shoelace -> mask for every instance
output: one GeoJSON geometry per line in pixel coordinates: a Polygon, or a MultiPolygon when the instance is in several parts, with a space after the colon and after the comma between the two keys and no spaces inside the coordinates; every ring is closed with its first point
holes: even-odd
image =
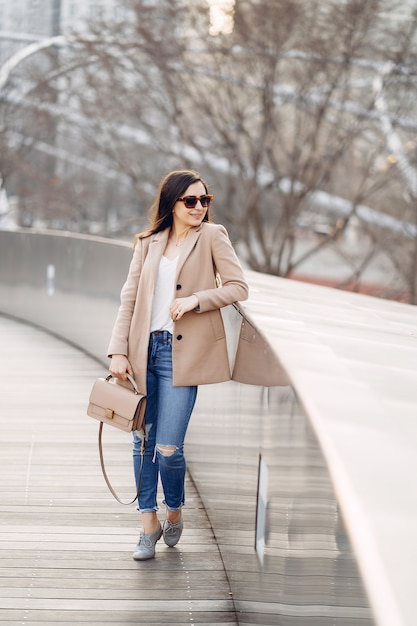
{"type": "Polygon", "coordinates": [[[173,524],[168,520],[167,521],[168,523],[165,532],[165,534],[172,533],[174,533],[178,531],[180,526],[180,522],[173,524]]]}
{"type": "Polygon", "coordinates": [[[140,538],[139,536],[138,549],[141,545],[145,545],[147,547],[152,547],[152,541],[150,538],[150,536],[145,534],[146,533],[141,533],[140,538]]]}

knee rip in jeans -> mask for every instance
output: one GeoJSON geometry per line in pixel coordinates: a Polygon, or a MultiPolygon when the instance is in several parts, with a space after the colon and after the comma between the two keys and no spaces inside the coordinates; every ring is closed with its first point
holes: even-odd
{"type": "Polygon", "coordinates": [[[172,456],[176,450],[177,449],[175,446],[163,445],[157,444],[157,450],[164,456],[172,456]]]}

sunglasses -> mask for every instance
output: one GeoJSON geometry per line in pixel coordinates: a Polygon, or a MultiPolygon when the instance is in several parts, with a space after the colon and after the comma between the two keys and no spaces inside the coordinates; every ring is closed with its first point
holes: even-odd
{"type": "Polygon", "coordinates": [[[203,208],[208,208],[212,201],[214,196],[207,194],[208,195],[203,195],[199,197],[190,195],[191,196],[186,196],[178,198],[178,201],[182,201],[187,209],[191,209],[196,207],[199,200],[203,208]]]}

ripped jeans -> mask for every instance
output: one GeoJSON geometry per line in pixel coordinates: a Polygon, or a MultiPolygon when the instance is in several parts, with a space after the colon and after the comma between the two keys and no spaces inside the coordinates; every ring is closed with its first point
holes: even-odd
{"type": "MultiPolygon", "coordinates": [[[[141,513],[158,511],[157,498],[158,474],[160,474],[164,495],[163,504],[170,510],[174,511],[182,507],[185,501],[184,484],[185,480],[186,462],[184,454],[184,439],[197,394],[197,386],[188,386],[174,387],[172,383],[172,335],[167,331],[151,332],[148,350],[147,383],[147,403],[145,413],[146,436],[142,478],[138,504],[138,509],[141,513]]],[[[133,460],[136,483],[138,486],[140,466],[140,455],[142,431],[134,431],[133,436],[133,460]]]]}

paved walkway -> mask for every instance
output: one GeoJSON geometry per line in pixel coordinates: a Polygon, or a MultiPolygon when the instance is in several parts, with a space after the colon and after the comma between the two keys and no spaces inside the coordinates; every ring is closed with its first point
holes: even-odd
{"type": "MultiPolygon", "coordinates": [[[[39,330],[0,315],[0,607],[0,624],[52,625],[133,624],[184,626],[188,624],[221,625],[237,623],[227,580],[217,546],[204,510],[191,480],[187,477],[187,503],[183,538],[176,548],[167,548],[162,541],[158,543],[156,559],[142,563],[133,562],[131,555],[138,536],[139,517],[134,505],[125,508],[112,499],[101,475],[96,441],[98,424],[84,413],[92,381],[103,372],[101,366],[78,350],[39,330]]],[[[105,439],[106,465],[115,486],[127,500],[134,490],[130,458],[130,435],[108,428],[105,439]]]]}

